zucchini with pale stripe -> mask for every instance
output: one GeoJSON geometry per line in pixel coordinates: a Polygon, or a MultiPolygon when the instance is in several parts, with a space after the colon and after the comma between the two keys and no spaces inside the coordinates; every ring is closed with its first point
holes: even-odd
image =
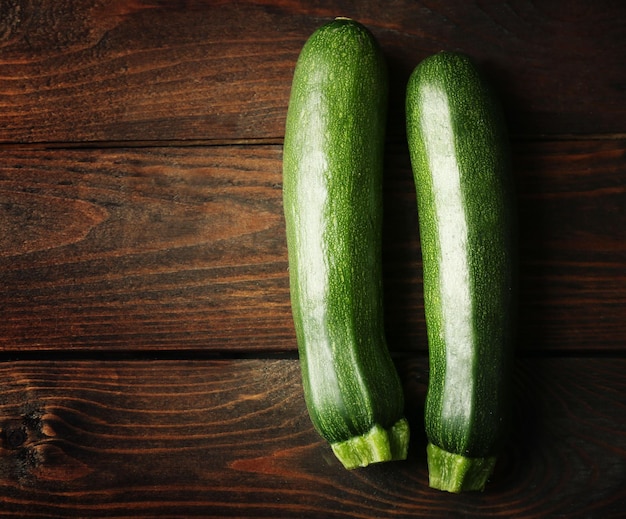
{"type": "Polygon", "coordinates": [[[514,237],[512,187],[509,146],[502,111],[494,94],[473,62],[463,54],[442,52],[424,59],[412,73],[407,89],[406,106],[408,143],[416,188],[423,267],[424,302],[429,352],[429,379],[425,409],[425,424],[428,441],[427,452],[430,486],[448,491],[482,490],[491,474],[504,437],[511,406],[509,384],[513,351],[514,289],[514,237]]]}
{"type": "Polygon", "coordinates": [[[286,225],[292,310],[296,331],[306,405],[315,428],[328,441],[339,460],[349,469],[407,457],[409,430],[405,417],[402,386],[386,344],[383,321],[381,256],[382,208],[382,174],[387,102],[387,73],[381,50],[371,33],[359,23],[340,17],[317,30],[304,45],[296,65],[287,115],[283,162],[283,194],[286,225]]]}

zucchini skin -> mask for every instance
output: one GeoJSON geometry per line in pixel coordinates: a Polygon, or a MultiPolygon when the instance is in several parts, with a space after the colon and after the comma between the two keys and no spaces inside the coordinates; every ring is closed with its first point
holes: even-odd
{"type": "Polygon", "coordinates": [[[406,457],[409,430],[404,415],[404,403],[401,383],[388,350],[384,333],[381,258],[382,204],[382,175],[387,103],[387,72],[383,56],[372,34],[360,24],[349,19],[339,18],[315,31],[303,47],[295,69],[286,123],[283,157],[283,195],[289,262],[291,301],[307,408],[315,428],[329,443],[346,468],[406,457]]]}
{"type": "Polygon", "coordinates": [[[454,492],[482,489],[491,473],[506,429],[510,405],[509,379],[513,353],[514,277],[513,259],[514,243],[512,185],[508,139],[503,116],[498,102],[472,61],[464,54],[441,52],[427,58],[418,65],[409,79],[406,102],[408,144],[416,187],[424,279],[424,301],[429,353],[429,382],[425,406],[425,427],[429,443],[428,454],[431,486],[454,492]]]}

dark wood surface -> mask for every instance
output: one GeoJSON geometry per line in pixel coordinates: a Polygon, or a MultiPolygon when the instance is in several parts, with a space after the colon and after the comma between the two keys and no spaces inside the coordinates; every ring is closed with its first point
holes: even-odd
{"type": "Polygon", "coordinates": [[[0,1],[0,517],[417,517],[622,518],[626,505],[626,68],[626,4],[616,1],[413,2],[183,1],[0,1]],[[383,46],[389,65],[392,92],[385,178],[384,273],[388,339],[404,380],[413,435],[408,462],[344,471],[311,426],[303,401],[290,306],[281,188],[282,136],[293,68],[301,46],[314,29],[338,15],[352,16],[369,26],[383,46]],[[427,372],[415,196],[404,137],[403,91],[410,71],[425,56],[442,48],[461,50],[473,56],[501,92],[511,130],[519,208],[520,306],[513,433],[492,481],[483,493],[453,496],[428,489],[421,418],[427,372]]]}
{"type": "MultiPolygon", "coordinates": [[[[5,426],[6,447],[0,460],[3,512],[8,515],[58,517],[346,517],[618,517],[626,497],[623,481],[626,444],[624,360],[558,359],[520,359],[515,369],[515,392],[519,403],[514,412],[515,431],[502,457],[493,481],[485,492],[457,496],[429,491],[419,417],[412,416],[413,438],[409,460],[347,472],[311,428],[304,404],[297,361],[286,359],[90,361],[22,361],[5,363],[1,369],[2,415],[23,418],[5,426]]],[[[408,404],[418,410],[423,403],[427,373],[424,358],[401,363],[408,404]]]]}

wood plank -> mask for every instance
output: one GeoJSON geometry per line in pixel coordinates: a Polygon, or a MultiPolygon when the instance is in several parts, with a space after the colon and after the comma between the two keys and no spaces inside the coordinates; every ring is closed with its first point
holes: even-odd
{"type": "Polygon", "coordinates": [[[514,434],[492,480],[483,493],[456,496],[428,489],[421,418],[427,375],[424,357],[402,362],[413,435],[409,460],[350,472],[343,469],[311,426],[304,406],[297,360],[151,361],[107,361],[103,360],[11,362],[0,365],[2,447],[0,451],[0,499],[3,517],[298,517],[482,517],[540,518],[547,517],[618,517],[626,504],[626,411],[625,359],[529,359],[518,362],[515,374],[514,434]]]}
{"type": "Polygon", "coordinates": [[[533,143],[517,143],[515,156],[518,179],[520,225],[520,268],[521,340],[541,351],[556,340],[563,349],[582,347],[586,349],[600,351],[608,347],[623,351],[626,337],[624,328],[626,287],[626,185],[623,179],[626,157],[625,142],[589,142],[541,144],[537,149],[533,143]],[[622,337],[610,347],[604,341],[607,337],[622,337]]]}
{"type": "MultiPolygon", "coordinates": [[[[295,345],[288,291],[288,276],[281,189],[281,146],[164,147],[160,148],[4,151],[0,175],[0,292],[0,346],[4,351],[81,350],[121,350],[294,351],[295,345]]],[[[524,351],[621,350],[626,340],[623,309],[626,303],[626,187],[621,179],[625,163],[626,140],[589,141],[519,141],[515,143],[520,219],[520,346],[524,351]]],[[[384,261],[388,334],[392,349],[399,351],[424,351],[425,339],[421,293],[421,269],[414,188],[405,148],[389,147],[385,195],[384,261]]]]}
{"type": "Polygon", "coordinates": [[[410,71],[422,58],[443,48],[468,52],[483,66],[501,90],[514,133],[623,133],[626,47],[620,44],[626,31],[626,6],[619,2],[602,1],[577,3],[564,9],[560,3],[540,4],[527,0],[512,3],[449,1],[442,5],[432,1],[361,2],[351,5],[332,2],[268,1],[209,2],[173,0],[154,2],[44,0],[36,3],[16,0],[4,3],[0,27],[0,142],[55,142],[281,138],[293,69],[302,44],[315,29],[338,15],[351,16],[369,26],[380,41],[388,57],[392,85],[390,134],[402,135],[404,87],[410,71]]]}
{"type": "Polygon", "coordinates": [[[3,348],[15,350],[34,349],[118,349],[123,350],[185,348],[196,349],[284,349],[292,340],[283,221],[279,147],[233,147],[27,152],[6,153],[0,183],[4,234],[0,261],[3,319],[3,348]]]}

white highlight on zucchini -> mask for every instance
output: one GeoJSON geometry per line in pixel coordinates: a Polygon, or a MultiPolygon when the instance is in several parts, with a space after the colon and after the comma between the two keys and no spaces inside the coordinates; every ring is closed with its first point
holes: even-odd
{"type": "Polygon", "coordinates": [[[472,349],[473,333],[471,325],[472,302],[471,298],[467,243],[468,231],[461,188],[461,177],[455,149],[454,132],[447,95],[435,86],[429,85],[422,88],[420,104],[422,109],[421,118],[425,146],[432,178],[440,255],[439,262],[439,279],[444,338],[446,346],[445,392],[442,403],[442,418],[466,420],[470,415],[472,394],[468,389],[472,384],[472,349]]]}
{"type": "Polygon", "coordinates": [[[320,93],[308,100],[309,105],[299,116],[298,127],[303,129],[305,138],[299,138],[302,145],[296,190],[294,207],[298,207],[299,212],[293,215],[296,225],[298,260],[298,276],[300,280],[300,289],[307,293],[302,294],[307,318],[310,324],[304,327],[304,339],[308,349],[313,352],[306,357],[309,373],[314,373],[325,380],[316,380],[310,395],[316,408],[332,406],[336,403],[320,400],[333,393],[326,391],[317,392],[314,387],[338,387],[339,385],[333,363],[332,351],[327,342],[323,344],[319,341],[330,340],[321,332],[327,328],[326,316],[330,270],[324,238],[327,217],[325,213],[328,202],[328,189],[326,176],[329,168],[324,151],[325,147],[321,139],[326,139],[325,124],[321,114],[326,113],[324,96],[320,93]]]}
{"type": "Polygon", "coordinates": [[[325,178],[328,167],[322,144],[317,136],[324,135],[324,122],[321,117],[323,101],[321,93],[310,101],[311,105],[303,112],[307,115],[299,123],[309,138],[301,143],[303,147],[298,182],[297,205],[300,209],[298,231],[301,244],[298,248],[299,254],[300,275],[307,292],[307,299],[319,302],[316,307],[309,309],[314,313],[310,317],[321,322],[324,317],[322,313],[325,306],[328,272],[328,267],[323,237],[325,225],[324,209],[327,203],[328,194],[325,178]]]}

